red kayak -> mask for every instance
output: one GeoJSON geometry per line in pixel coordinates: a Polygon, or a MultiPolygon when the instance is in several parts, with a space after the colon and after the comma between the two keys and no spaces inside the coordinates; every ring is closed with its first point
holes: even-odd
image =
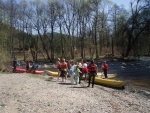
{"type": "Polygon", "coordinates": [[[18,72],[22,73],[26,72],[26,69],[18,68],[16,68],[16,72],[18,72]]]}
{"type": "Polygon", "coordinates": [[[35,73],[33,72],[35,71],[31,71],[31,72],[28,70],[20,68],[16,68],[16,72],[24,73],[25,72],[34,74],[43,74],[44,72],[45,71],[40,71],[36,70],[35,73]]]}
{"type": "Polygon", "coordinates": [[[36,70],[35,73],[33,72],[35,71],[31,71],[31,72],[28,70],[25,72],[35,74],[43,74],[44,72],[45,71],[40,71],[36,70]]]}

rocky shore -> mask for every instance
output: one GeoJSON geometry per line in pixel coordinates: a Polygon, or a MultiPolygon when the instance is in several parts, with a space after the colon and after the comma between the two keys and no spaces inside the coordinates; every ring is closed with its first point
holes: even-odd
{"type": "Polygon", "coordinates": [[[57,78],[53,78],[46,75],[47,74],[41,75],[35,75],[23,73],[19,73],[7,74],[0,73],[0,113],[150,113],[150,94],[146,95],[140,92],[137,92],[133,90],[128,90],[128,86],[124,90],[107,87],[99,85],[95,85],[95,87],[93,88],[86,88],[87,84],[86,82],[82,82],[81,84],[76,85],[72,85],[70,84],[70,80],[68,79],[66,83],[62,83],[61,80],[57,80],[57,78]]]}

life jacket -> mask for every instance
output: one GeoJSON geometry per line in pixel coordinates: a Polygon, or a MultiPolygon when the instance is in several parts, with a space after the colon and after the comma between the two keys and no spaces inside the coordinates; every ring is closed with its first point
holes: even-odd
{"type": "Polygon", "coordinates": [[[57,65],[57,69],[60,69],[61,67],[60,62],[58,62],[57,65]]]}
{"type": "Polygon", "coordinates": [[[103,68],[102,69],[104,70],[108,70],[108,64],[103,64],[103,68]]]}
{"type": "Polygon", "coordinates": [[[63,71],[67,71],[67,67],[68,69],[67,64],[68,63],[63,63],[61,64],[61,68],[63,71]]]}
{"type": "Polygon", "coordinates": [[[29,62],[26,62],[26,66],[29,66],[29,62]]]}
{"type": "Polygon", "coordinates": [[[88,71],[91,72],[97,72],[97,65],[95,64],[90,64],[88,67],[88,71]]]}

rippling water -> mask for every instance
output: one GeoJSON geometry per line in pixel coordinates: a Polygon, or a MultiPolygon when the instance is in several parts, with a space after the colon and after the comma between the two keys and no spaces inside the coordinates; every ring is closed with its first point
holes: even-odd
{"type": "MultiPolygon", "coordinates": [[[[112,62],[107,62],[109,66],[108,74],[109,73],[116,73],[117,75],[117,79],[121,79],[126,80],[129,85],[140,87],[140,88],[145,89],[150,91],[150,60],[142,60],[138,61],[134,61],[122,62],[118,61],[112,62]]],[[[98,65],[100,68],[101,63],[99,63],[98,65]]]]}

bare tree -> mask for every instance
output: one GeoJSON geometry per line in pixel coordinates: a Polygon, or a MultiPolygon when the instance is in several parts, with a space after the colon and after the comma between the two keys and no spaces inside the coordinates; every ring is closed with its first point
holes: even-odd
{"type": "Polygon", "coordinates": [[[145,6],[140,5],[141,0],[137,0],[134,7],[133,2],[131,2],[131,14],[132,14],[128,21],[129,22],[125,25],[129,25],[126,28],[128,44],[127,42],[127,48],[125,53],[125,57],[127,57],[135,45],[137,41],[140,37],[141,34],[148,28],[149,28],[150,23],[149,14],[150,13],[142,13],[149,9],[149,5],[148,4],[144,5],[145,6]]]}

